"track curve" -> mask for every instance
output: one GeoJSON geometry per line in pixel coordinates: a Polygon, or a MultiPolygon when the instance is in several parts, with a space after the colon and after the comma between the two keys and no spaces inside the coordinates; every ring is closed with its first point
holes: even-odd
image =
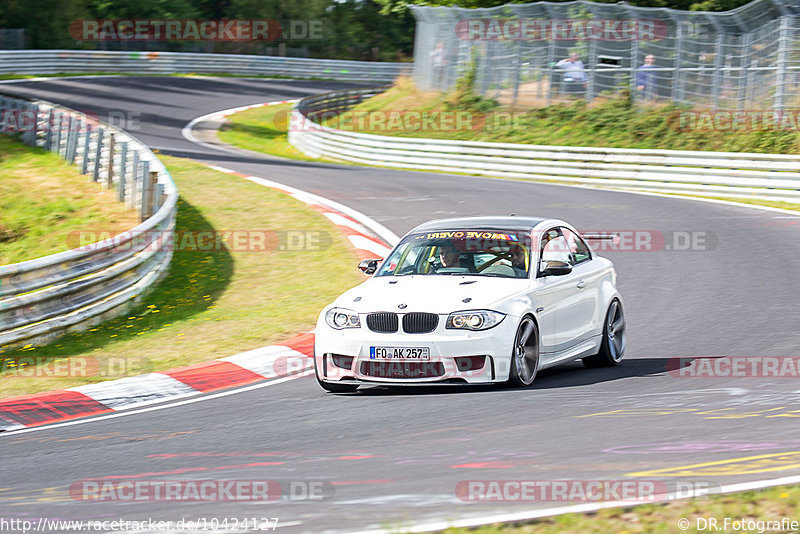
{"type": "Polygon", "coordinates": [[[211,111],[271,100],[282,100],[347,87],[353,84],[274,80],[100,77],[17,83],[1,88],[6,92],[39,97],[103,116],[110,111],[140,113],[141,129],[126,127],[150,146],[167,153],[213,163],[319,194],[370,215],[399,235],[426,219],[455,215],[518,213],[563,218],[583,230],[650,230],[675,249],[677,232],[705,233],[706,249],[605,253],[616,263],[628,322],[629,341],[624,366],[590,371],[575,363],[541,373],[532,389],[392,390],[373,388],[354,396],[327,396],[310,377],[198,403],[114,419],[0,437],[0,453],[4,457],[0,517],[32,518],[164,520],[199,517],[278,516],[287,531],[352,531],[363,529],[549,507],[551,502],[463,503],[455,493],[460,480],[618,479],[668,477],[652,470],[770,455],[765,459],[687,469],[682,478],[719,484],[800,473],[800,444],[796,419],[800,414],[800,382],[795,378],[678,378],[665,372],[669,358],[721,356],[799,356],[800,216],[697,201],[502,180],[265,159],[206,150],[183,139],[180,131],[191,119],[211,111]],[[133,476],[170,478],[315,480],[332,483],[336,496],[319,502],[239,503],[87,503],[71,500],[69,485],[82,478],[133,476]]]}

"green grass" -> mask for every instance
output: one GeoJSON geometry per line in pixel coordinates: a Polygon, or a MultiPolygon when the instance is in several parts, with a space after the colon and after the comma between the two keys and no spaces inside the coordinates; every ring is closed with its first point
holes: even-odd
{"type": "Polygon", "coordinates": [[[586,146],[630,148],[720,151],[796,154],[800,151],[800,132],[788,130],[722,131],[692,130],[681,124],[680,114],[689,108],[669,104],[633,106],[625,92],[617,96],[599,97],[593,104],[577,101],[527,109],[501,107],[485,99],[463,94],[457,90],[449,94],[419,91],[409,79],[401,79],[388,91],[359,104],[352,110],[380,115],[388,112],[425,111],[466,112],[468,116],[459,127],[417,129],[369,128],[371,122],[364,120],[360,125],[346,119],[337,122],[339,128],[391,136],[437,138],[547,145],[586,146]]]}
{"type": "MultiPolygon", "coordinates": [[[[714,529],[698,529],[698,518],[716,518],[722,533],[722,523],[726,517],[731,519],[780,520],[785,517],[800,522],[800,486],[768,488],[764,490],[675,501],[664,504],[643,505],[631,508],[605,509],[592,514],[567,514],[518,524],[492,525],[469,529],[462,528],[445,530],[449,534],[606,534],[612,533],[627,534],[674,534],[680,532],[697,533],[710,532],[714,529]],[[689,519],[689,527],[686,531],[679,528],[678,523],[681,518],[689,519]]],[[[758,530],[734,530],[730,525],[726,532],[758,532],[758,530]]],[[[782,530],[771,530],[767,532],[797,532],[782,530]]]]}
{"type": "Polygon", "coordinates": [[[30,148],[17,139],[0,135],[0,221],[0,265],[15,263],[67,250],[78,245],[78,231],[90,229],[119,233],[138,224],[136,213],[117,201],[115,191],[103,191],[100,184],[91,181],[57,156],[41,149],[30,148]]]}
{"type": "Polygon", "coordinates": [[[249,150],[297,160],[312,161],[313,158],[308,157],[288,143],[287,136],[288,121],[291,113],[292,104],[280,104],[243,111],[235,114],[218,132],[218,138],[226,143],[249,150]]]}
{"type": "Polygon", "coordinates": [[[129,358],[131,374],[168,369],[207,361],[278,342],[313,328],[319,310],[346,289],[362,281],[364,276],[356,269],[357,258],[345,237],[322,215],[284,193],[266,188],[238,177],[218,172],[189,160],[160,156],[168,167],[181,193],[178,209],[177,231],[267,230],[275,232],[298,231],[321,237],[322,247],[296,250],[292,245],[281,251],[274,245],[266,251],[230,250],[204,252],[193,250],[176,251],[168,275],[140,305],[124,316],[82,332],[66,336],[49,345],[28,347],[0,353],[6,375],[0,381],[0,396],[19,395],[67,387],[104,380],[102,376],[74,377],[21,376],[12,369],[26,361],[33,365],[90,357],[106,363],[111,358],[129,358]]]}

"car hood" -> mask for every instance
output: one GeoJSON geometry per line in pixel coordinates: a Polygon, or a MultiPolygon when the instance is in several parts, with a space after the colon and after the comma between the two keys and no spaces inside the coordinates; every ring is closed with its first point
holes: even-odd
{"type": "Polygon", "coordinates": [[[456,311],[474,309],[496,309],[500,303],[528,288],[530,281],[526,279],[492,277],[445,275],[439,276],[435,275],[419,276],[397,276],[374,277],[345,293],[335,301],[334,306],[347,308],[360,313],[367,313],[376,311],[423,312],[446,314],[456,311]]]}

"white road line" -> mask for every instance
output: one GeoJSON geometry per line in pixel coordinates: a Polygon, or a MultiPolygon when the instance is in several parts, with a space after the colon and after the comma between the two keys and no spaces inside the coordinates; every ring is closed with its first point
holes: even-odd
{"type": "Polygon", "coordinates": [[[313,374],[313,370],[296,374],[295,375],[267,381],[239,388],[192,399],[188,399],[163,405],[97,416],[84,419],[40,426],[4,432],[3,435],[13,436],[23,433],[33,432],[83,424],[154,411],[186,405],[204,401],[246,392],[279,384],[292,380],[313,374]]]}
{"type": "Polygon", "coordinates": [[[630,507],[645,504],[654,504],[695,497],[705,497],[720,494],[732,493],[800,483],[800,475],[771,479],[767,479],[721,486],[719,491],[710,492],[706,489],[688,490],[679,499],[674,497],[657,500],[611,501],[599,503],[588,503],[515,512],[500,513],[492,515],[483,515],[467,519],[430,521],[406,525],[397,525],[387,529],[380,529],[359,531],[355,534],[385,534],[398,531],[418,533],[444,530],[450,528],[468,528],[488,524],[527,521],[541,518],[574,513],[587,513],[612,508],[630,507]]]}

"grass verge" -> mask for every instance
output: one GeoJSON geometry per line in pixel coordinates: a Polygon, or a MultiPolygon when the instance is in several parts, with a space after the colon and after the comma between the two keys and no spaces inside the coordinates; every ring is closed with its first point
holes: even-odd
{"type": "Polygon", "coordinates": [[[103,189],[56,155],[40,149],[30,148],[17,139],[7,136],[0,136],[0,243],[0,265],[15,263],[63,251],[78,246],[78,232],[90,226],[101,227],[115,233],[121,232],[138,224],[137,214],[116,200],[116,192],[103,189]]]}
{"type": "Polygon", "coordinates": [[[175,251],[169,274],[139,306],[124,316],[80,333],[68,335],[51,344],[0,353],[3,370],[0,397],[39,392],[198,363],[277,342],[312,328],[319,310],[344,290],[364,280],[355,267],[357,259],[345,237],[323,216],[288,195],[206,167],[188,160],[162,156],[180,191],[177,232],[267,231],[267,251],[257,241],[213,251],[195,250],[189,242],[175,251]],[[68,370],[79,358],[90,358],[89,376],[48,376],[57,364],[68,370]]]}
{"type": "Polygon", "coordinates": [[[289,143],[287,137],[287,132],[292,104],[277,104],[279,105],[261,107],[236,113],[233,120],[226,121],[218,133],[218,138],[224,142],[245,149],[281,157],[312,162],[313,158],[308,157],[289,143]]]}
{"type": "Polygon", "coordinates": [[[797,154],[800,150],[800,132],[795,128],[772,128],[756,120],[736,128],[714,129],[714,118],[708,110],[694,110],[700,113],[688,113],[689,107],[667,104],[633,105],[627,93],[598,97],[590,104],[580,100],[557,103],[547,107],[516,109],[473,94],[471,90],[460,85],[450,93],[443,93],[418,90],[410,78],[400,78],[390,90],[361,103],[351,110],[362,113],[357,120],[352,119],[356,114],[348,113],[328,124],[341,129],[381,135],[549,145],[611,147],[624,148],[689,150],[797,154]],[[432,113],[440,111],[462,113],[461,120],[433,120],[428,123],[401,119],[406,112],[432,113]]]}
{"type": "Polygon", "coordinates": [[[724,532],[797,532],[797,529],[773,528],[759,529],[757,521],[781,521],[783,517],[800,523],[800,486],[770,488],[763,490],[674,501],[663,504],[643,505],[631,508],[608,509],[589,514],[567,514],[523,523],[485,526],[472,529],[449,529],[445,531],[449,534],[604,534],[612,533],[639,534],[673,534],[679,532],[700,533],[718,530],[724,532]],[[730,523],[723,529],[725,518],[729,518],[730,522],[753,520],[756,524],[755,528],[742,528],[730,523]],[[716,518],[718,528],[707,527],[709,518],[716,518]],[[682,529],[678,523],[683,519],[688,520],[688,528],[682,529]]]}

